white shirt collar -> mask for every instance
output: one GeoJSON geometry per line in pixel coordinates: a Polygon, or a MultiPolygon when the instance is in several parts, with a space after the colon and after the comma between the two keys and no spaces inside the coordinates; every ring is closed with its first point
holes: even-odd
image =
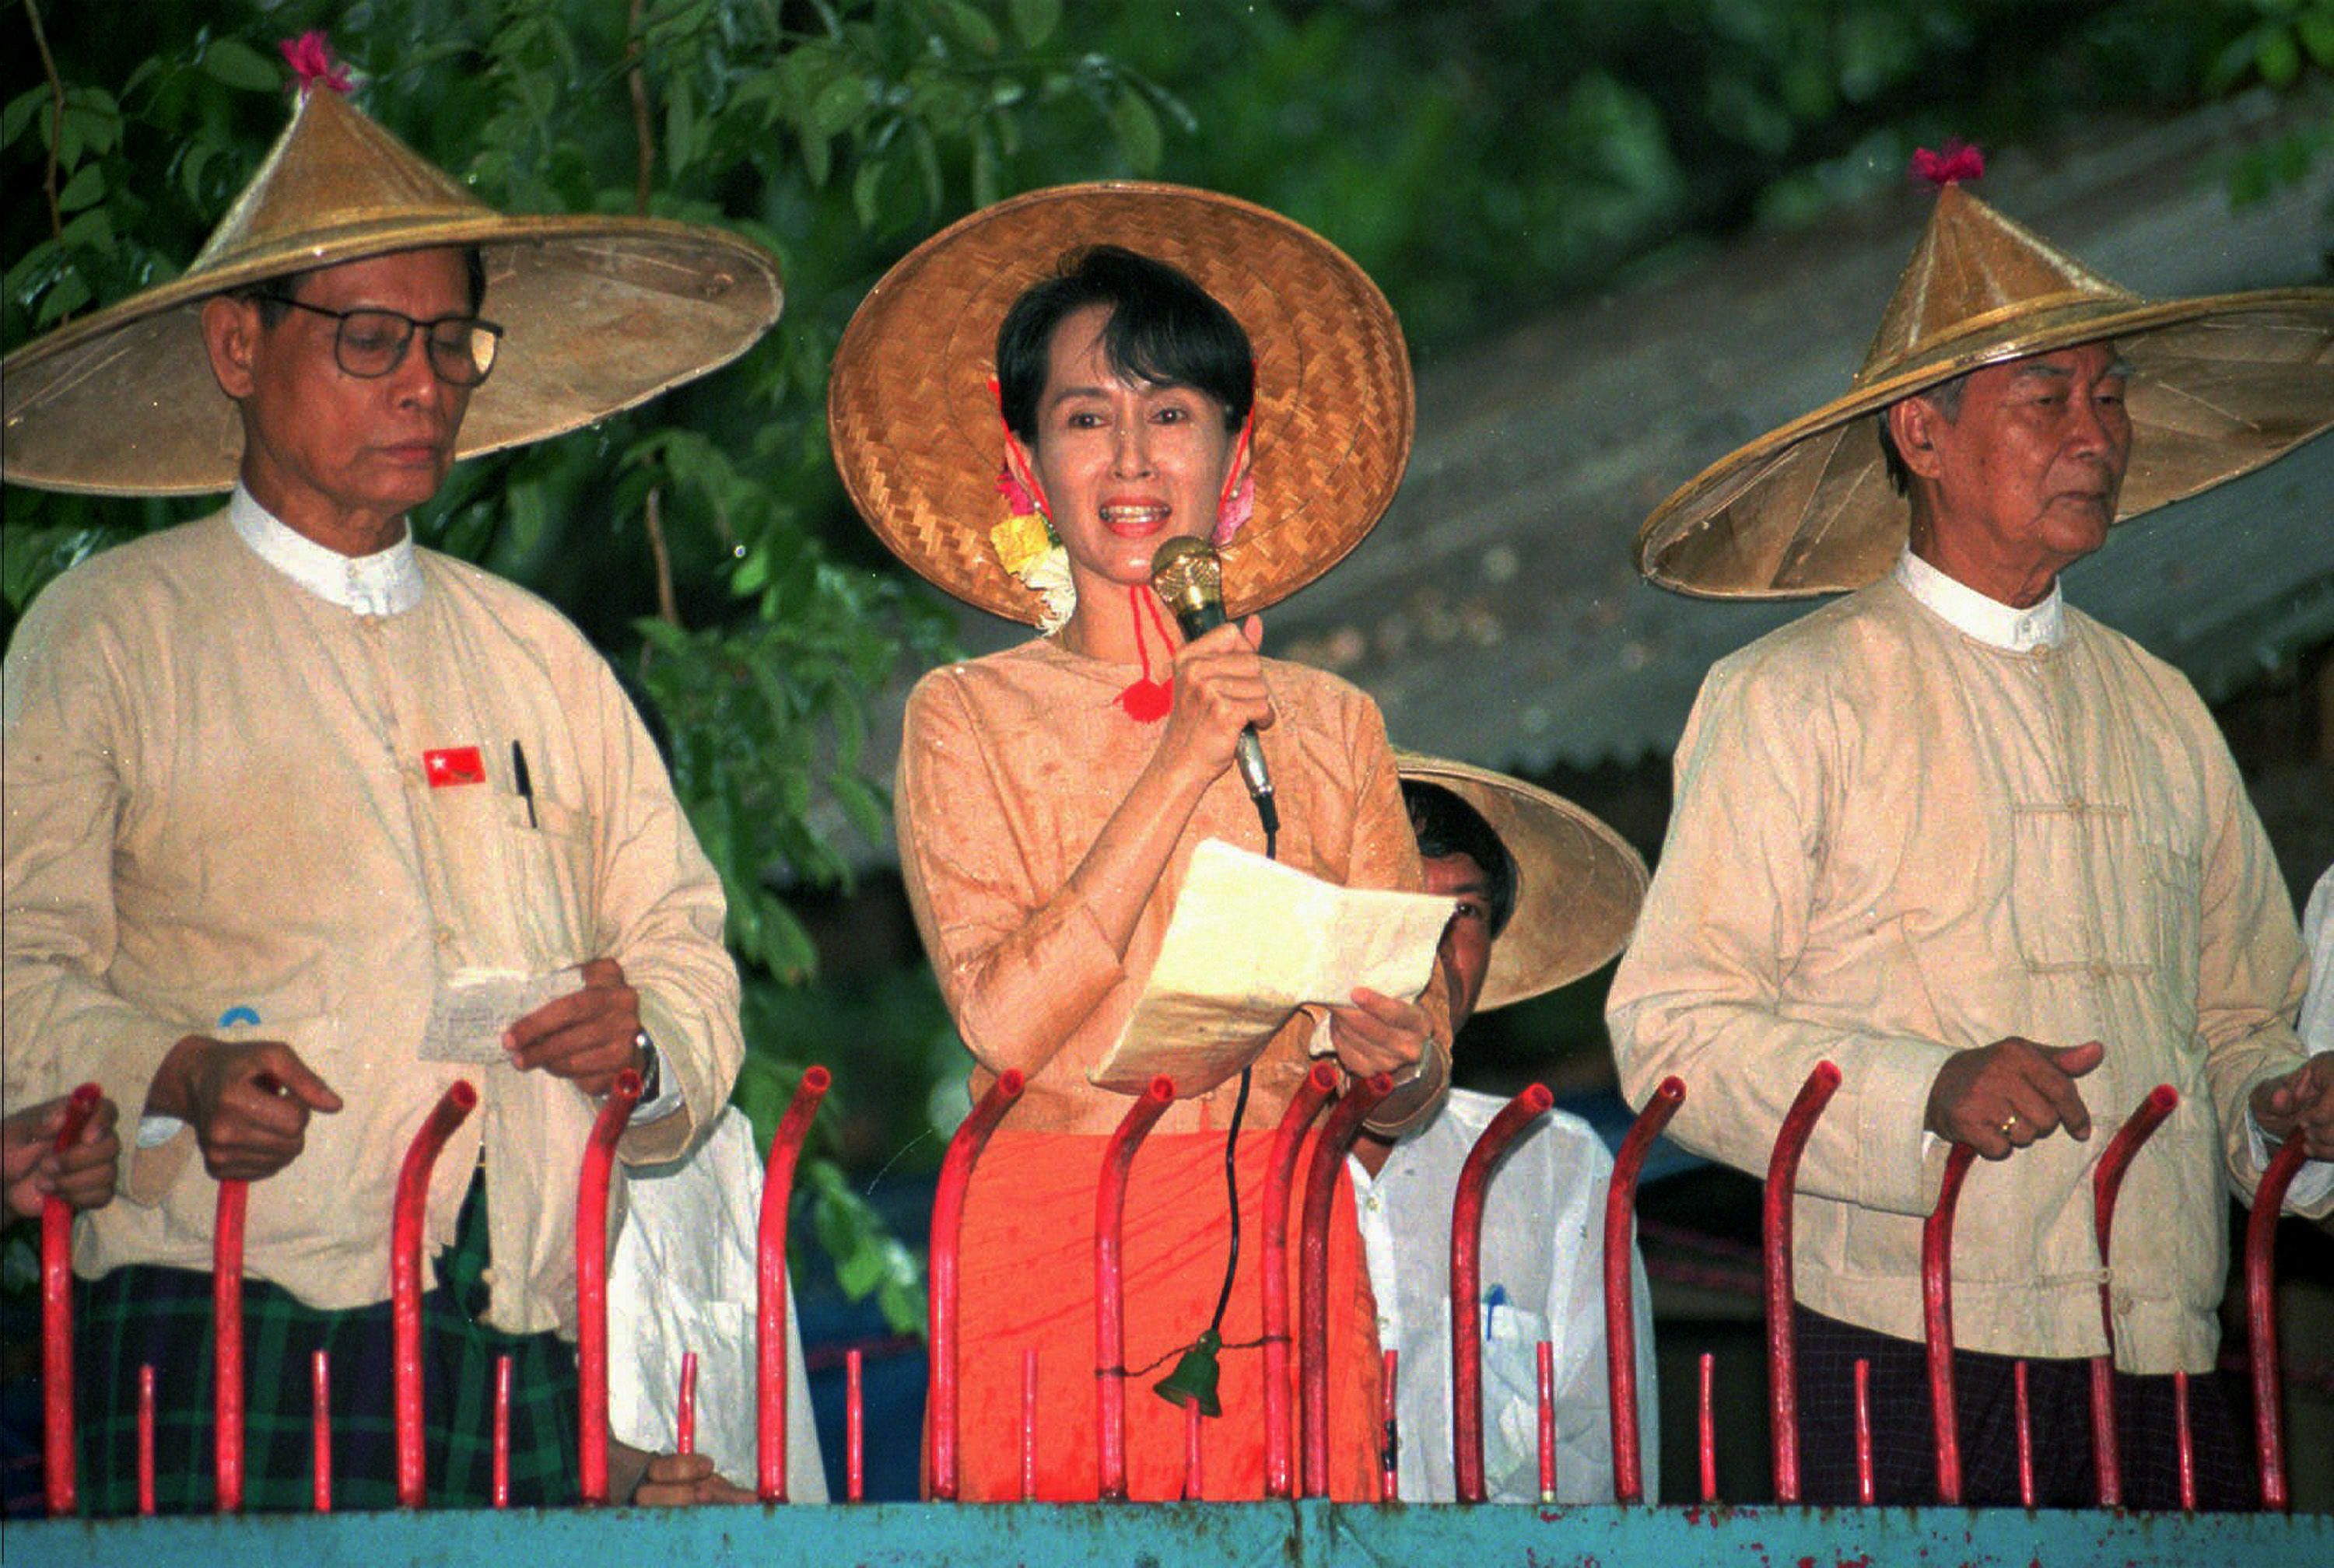
{"type": "Polygon", "coordinates": [[[273,515],[238,483],[230,500],[229,518],[236,534],[263,561],[313,594],[359,616],[388,616],[410,611],[420,603],[425,588],[410,528],[395,544],[365,557],[347,557],[302,535],[273,515]]]}
{"type": "Polygon", "coordinates": [[[2049,594],[2034,605],[2022,610],[2004,604],[1947,575],[1907,549],[1900,555],[1895,569],[1895,579],[1921,604],[1969,637],[1991,646],[2016,653],[2059,644],[2066,636],[2063,600],[2059,584],[2054,580],[2049,594]]]}

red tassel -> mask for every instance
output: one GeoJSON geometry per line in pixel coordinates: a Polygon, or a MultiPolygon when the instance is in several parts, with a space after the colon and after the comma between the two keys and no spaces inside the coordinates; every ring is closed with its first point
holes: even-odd
{"type": "Polygon", "coordinates": [[[1927,182],[1940,188],[1966,180],[1974,180],[1983,176],[1985,160],[1979,148],[1950,137],[1941,153],[1924,148],[1914,149],[1908,173],[1910,178],[1927,182]]]}
{"type": "Polygon", "coordinates": [[[1162,682],[1153,678],[1146,642],[1143,637],[1143,612],[1147,608],[1165,644],[1166,633],[1156,601],[1142,585],[1130,585],[1128,591],[1133,619],[1138,655],[1143,669],[1142,676],[1124,688],[1115,701],[1129,717],[1142,724],[1156,723],[1166,717],[1172,707],[1172,678],[1162,682]]]}

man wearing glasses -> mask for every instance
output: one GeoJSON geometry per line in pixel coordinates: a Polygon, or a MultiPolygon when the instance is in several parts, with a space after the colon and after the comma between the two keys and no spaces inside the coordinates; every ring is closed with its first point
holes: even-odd
{"type": "Polygon", "coordinates": [[[115,1202],[82,1219],[75,1246],[81,1498],[97,1515],[134,1508],[138,1376],[154,1367],[158,1505],[166,1512],[212,1507],[211,1268],[220,1181],[247,1181],[246,1507],[304,1509],[311,1502],[312,1352],[329,1352],[336,1506],[390,1506],[395,1495],[389,1250],[395,1180],[415,1132],[455,1082],[473,1083],[479,1101],[435,1163],[422,1251],[427,1501],[478,1507],[490,1501],[495,1362],[511,1358],[510,1500],[547,1505],[575,1499],[574,1190],[583,1149],[603,1099],[627,1069],[645,1083],[620,1154],[629,1164],[677,1159],[725,1103],[742,1051],[721,892],[637,714],[582,634],[534,595],[414,544],[407,515],[435,495],[457,457],[551,435],[636,402],[741,352],[777,313],[776,271],[742,241],[676,224],[496,215],[331,92],[312,89],[267,162],[188,274],[12,354],[5,368],[9,482],[158,494],[232,486],[226,511],[107,552],[67,572],[30,606],[6,657],[5,1044],[9,1107],[92,1078],[134,1118],[115,1202]],[[491,273],[509,329],[480,320],[491,273]]]}

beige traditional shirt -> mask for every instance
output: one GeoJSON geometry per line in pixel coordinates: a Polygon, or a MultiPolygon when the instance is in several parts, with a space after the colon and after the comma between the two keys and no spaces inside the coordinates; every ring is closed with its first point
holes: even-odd
{"type": "Polygon", "coordinates": [[[2183,1101],[2139,1155],[2123,1188],[2112,1246],[2111,1296],[2118,1364],[2154,1374],[2213,1365],[2226,1255],[2226,1191],[2256,1184],[2245,1105],[2252,1086],[2300,1061],[2291,1021],[2302,990],[2302,957],[2286,890],[2223,739],[2185,678],[2126,639],[2053,601],[2039,618],[1976,619],[1945,594],[1922,603],[1900,573],[1781,629],[1712,668],[1676,755],[1676,803],[1658,871],[1607,1008],[1625,1091],[1637,1103],[1673,1073],[1688,1089],[1671,1131],[1689,1147],[1762,1175],[1784,1111],[1819,1060],[1844,1073],[1799,1167],[1794,1290],[1812,1310],[1907,1339],[1922,1338],[1921,1237],[1944,1153],[1923,1129],[1928,1089],[1947,1055],[2015,1034],[2054,1046],[2103,1041],[2106,1061],[2078,1085],[2095,1123],[2088,1142],[2056,1134],[2001,1162],[1978,1161],[1963,1193],[1953,1255],[1956,1342],[1989,1352],[2074,1358],[2103,1351],[2090,1179],[2098,1152],[2155,1084],[2170,1082],[2183,1101]]]}
{"type": "MultiPolygon", "coordinates": [[[[426,1252],[447,1246],[481,1147],[491,1195],[492,1322],[514,1332],[574,1327],[573,1195],[595,1101],[543,1072],[420,1061],[417,1051],[439,976],[460,967],[550,971],[603,956],[621,961],[683,1108],[627,1134],[627,1160],[672,1159],[725,1101],[742,1053],[735,970],[722,945],[723,899],[647,734],[605,664],[570,624],[535,596],[466,564],[409,545],[364,561],[265,562],[223,514],[106,552],[53,583],[26,613],[5,660],[5,1057],[11,1104],[93,1079],[134,1118],[165,1055],[187,1034],[285,1040],[345,1101],[342,1112],[311,1117],[303,1154],[249,1192],[246,1267],[317,1307],[338,1311],[385,1299],[393,1186],[408,1143],[444,1090],[468,1077],[482,1101],[436,1163],[426,1252]],[[528,762],[533,807],[514,788],[513,743],[528,762]]],[[[217,1190],[185,1130],[124,1159],[121,1200],[78,1221],[75,1267],[90,1277],[130,1262],[208,1269],[217,1190]]]]}
{"type": "MultiPolygon", "coordinates": [[[[1125,1097],[1095,1090],[1085,1077],[1117,1037],[1156,959],[1192,849],[1211,836],[1261,853],[1263,836],[1253,804],[1230,769],[1209,786],[1143,910],[1122,961],[1068,880],[1151,757],[1164,726],[1128,718],[1115,702],[1138,669],[1085,658],[1041,638],[1000,653],[930,671],[909,698],[896,802],[898,836],[910,902],[959,1031],[975,1060],[970,1089],[977,1100],[1004,1066],[1042,1058],[1008,1123],[1019,1130],[1109,1133],[1125,1112],[1125,1097]]],[[[1339,885],[1417,890],[1422,875],[1383,722],[1373,702],[1345,682],[1306,667],[1266,659],[1266,678],[1278,718],[1260,736],[1279,805],[1279,860],[1339,885]]],[[[1308,1069],[1314,1021],[1301,1011],[1279,1030],[1256,1064],[1248,1129],[1270,1128],[1308,1069]]],[[[1423,998],[1436,1036],[1413,1115],[1423,1115],[1447,1079],[1447,1014],[1438,976],[1423,998]]],[[[1227,1123],[1237,1082],[1168,1109],[1161,1131],[1206,1130],[1227,1123]]]]}

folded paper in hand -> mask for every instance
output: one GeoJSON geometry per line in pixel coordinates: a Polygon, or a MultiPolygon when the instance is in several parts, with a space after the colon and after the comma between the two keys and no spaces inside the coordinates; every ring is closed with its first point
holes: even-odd
{"type": "Polygon", "coordinates": [[[1340,887],[1218,840],[1208,839],[1194,850],[1158,959],[1117,1042],[1088,1077],[1098,1087],[1135,1094],[1162,1073],[1173,1080],[1179,1097],[1206,1092],[1251,1063],[1296,1008],[1304,1005],[1345,1005],[1360,986],[1406,1000],[1420,995],[1432,975],[1436,950],[1454,905],[1448,896],[1340,887]]]}
{"type": "Polygon", "coordinates": [[[441,975],[419,1054],[425,1061],[490,1064],[508,1059],[501,1039],[505,1028],[545,1003],[582,988],[580,970],[572,967],[540,975],[513,970],[468,968],[441,975]]]}

